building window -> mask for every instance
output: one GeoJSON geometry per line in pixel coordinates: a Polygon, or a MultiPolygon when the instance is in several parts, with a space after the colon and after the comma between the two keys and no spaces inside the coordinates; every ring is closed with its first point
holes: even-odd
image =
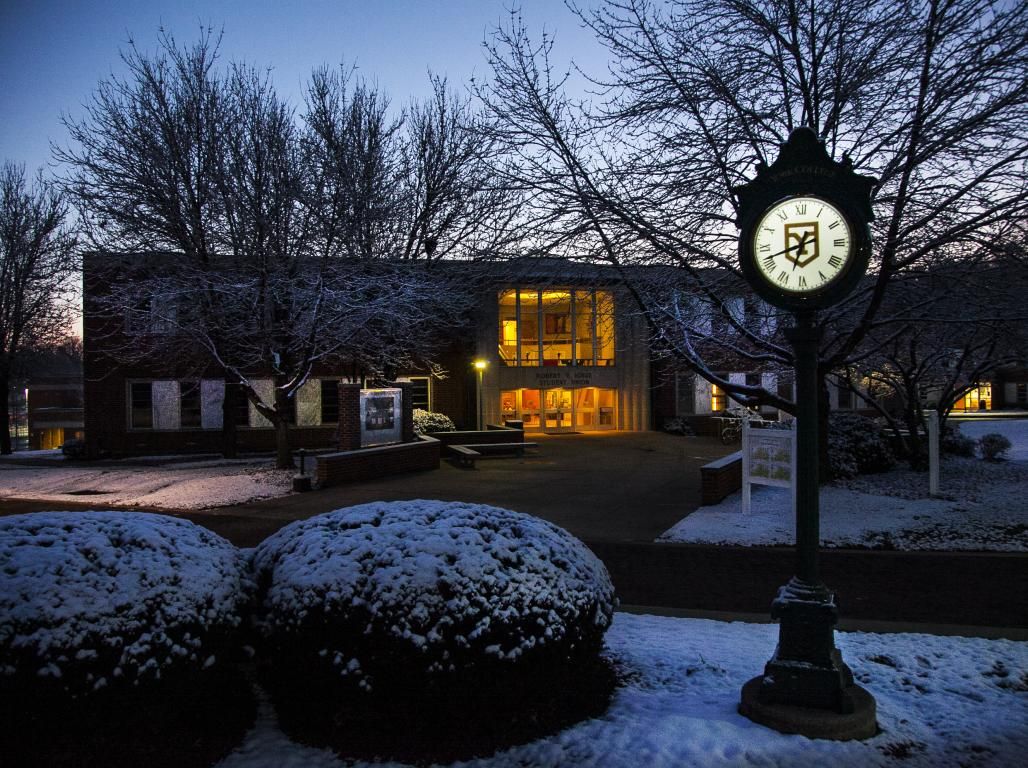
{"type": "Polygon", "coordinates": [[[711,410],[714,412],[719,412],[727,410],[727,395],[724,389],[723,389],[717,385],[711,385],[711,410]]]}
{"type": "Polygon", "coordinates": [[[180,386],[180,424],[182,428],[198,428],[202,427],[200,381],[181,381],[180,386]]]}
{"type": "Polygon", "coordinates": [[[321,390],[320,419],[321,424],[327,424],[338,423],[339,419],[339,380],[331,379],[324,379],[320,381],[321,390]]]}
{"type": "Polygon", "coordinates": [[[230,414],[235,426],[242,427],[247,427],[250,425],[249,418],[249,402],[242,384],[227,384],[225,389],[227,398],[231,389],[231,397],[232,397],[230,414]]]}
{"type": "Polygon", "coordinates": [[[152,387],[150,382],[133,382],[130,386],[130,427],[136,429],[153,429],[153,408],[152,387]]]}
{"type": "Polygon", "coordinates": [[[974,387],[967,392],[955,405],[955,409],[968,411],[981,410],[990,410],[992,398],[991,384],[982,384],[974,387]]]}
{"type": "Polygon", "coordinates": [[[1017,383],[1015,393],[1017,405],[1022,406],[1028,405],[1028,383],[1017,383]]]}
{"type": "Polygon", "coordinates": [[[568,288],[520,288],[501,291],[498,295],[498,337],[499,357],[502,365],[527,367],[572,365],[576,366],[613,365],[615,360],[614,317],[614,300],[610,291],[572,290],[568,288]]]}
{"type": "Polygon", "coordinates": [[[837,388],[837,400],[839,409],[853,409],[853,394],[850,388],[844,384],[839,384],[837,388]]]}
{"type": "Polygon", "coordinates": [[[430,390],[430,381],[429,377],[410,377],[411,385],[410,392],[412,407],[428,411],[431,411],[430,390]]]}

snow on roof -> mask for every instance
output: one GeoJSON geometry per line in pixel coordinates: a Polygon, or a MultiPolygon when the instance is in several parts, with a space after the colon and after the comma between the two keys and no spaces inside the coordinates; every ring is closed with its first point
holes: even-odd
{"type": "Polygon", "coordinates": [[[239,625],[238,605],[251,593],[252,585],[244,559],[230,543],[210,531],[184,520],[145,513],[91,511],[87,512],[43,512],[0,518],[0,676],[15,675],[18,664],[38,664],[38,676],[63,678],[70,658],[91,668],[84,682],[98,689],[114,678],[160,677],[161,670],[185,658],[198,663],[212,663],[202,635],[212,628],[239,625]]]}

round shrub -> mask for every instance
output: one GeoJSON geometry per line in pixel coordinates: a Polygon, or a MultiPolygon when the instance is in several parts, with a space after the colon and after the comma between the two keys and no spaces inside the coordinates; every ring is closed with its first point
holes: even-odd
{"type": "Polygon", "coordinates": [[[991,461],[997,461],[1002,458],[1002,454],[1012,447],[1011,441],[1003,435],[998,433],[989,433],[981,437],[978,441],[978,446],[984,459],[991,461]]]}
{"type": "Polygon", "coordinates": [[[846,478],[861,474],[869,474],[887,471],[894,466],[895,460],[882,429],[874,420],[856,413],[844,411],[830,412],[829,419],[828,450],[830,475],[834,478],[846,478]]]}
{"type": "Polygon", "coordinates": [[[223,669],[254,591],[245,558],[228,542],[200,526],[172,517],[130,512],[46,512],[0,518],[0,692],[5,723],[17,722],[15,743],[0,746],[19,751],[19,763],[59,765],[66,756],[72,765],[89,764],[91,751],[105,755],[117,744],[118,759],[104,757],[105,764],[203,765],[231,749],[254,717],[252,697],[244,686],[234,686],[235,672],[223,669]],[[220,733],[208,733],[209,703],[223,704],[231,700],[216,717],[220,733]],[[143,732],[125,739],[136,717],[143,732]],[[148,749],[169,756],[153,759],[148,749]]]}
{"type": "Polygon", "coordinates": [[[270,684],[283,726],[301,740],[330,744],[342,753],[372,757],[449,759],[493,750],[506,740],[536,737],[539,728],[560,727],[580,718],[583,705],[592,715],[604,709],[611,689],[598,669],[603,636],[613,617],[614,590],[603,564],[579,541],[558,527],[527,515],[479,504],[418,500],[362,504],[291,524],[258,546],[252,560],[259,580],[270,684]]]}
{"type": "Polygon", "coordinates": [[[422,434],[437,432],[455,431],[455,426],[453,421],[447,416],[441,413],[428,411],[416,408],[413,411],[413,424],[415,433],[422,434]]]}
{"type": "Polygon", "coordinates": [[[963,457],[974,457],[977,443],[975,439],[964,434],[957,425],[947,424],[944,428],[940,438],[940,448],[942,452],[963,457]]]}

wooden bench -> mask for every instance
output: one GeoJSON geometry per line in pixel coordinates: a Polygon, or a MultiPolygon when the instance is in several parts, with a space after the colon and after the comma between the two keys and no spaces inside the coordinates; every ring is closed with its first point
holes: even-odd
{"type": "Polygon", "coordinates": [[[446,446],[451,451],[459,466],[473,468],[477,459],[489,456],[496,456],[513,455],[519,457],[523,456],[526,448],[537,449],[539,444],[532,442],[520,442],[516,443],[498,443],[455,445],[446,446]]]}

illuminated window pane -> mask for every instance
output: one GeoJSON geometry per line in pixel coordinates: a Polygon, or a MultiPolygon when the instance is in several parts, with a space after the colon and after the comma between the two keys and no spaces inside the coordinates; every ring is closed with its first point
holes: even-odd
{"type": "Polygon", "coordinates": [[[540,306],[539,291],[535,289],[519,289],[520,309],[521,355],[521,366],[540,366],[540,355],[539,312],[540,306]]]}
{"type": "Polygon", "coordinates": [[[724,411],[727,407],[727,395],[723,389],[716,385],[712,385],[711,390],[711,410],[714,412],[724,411]]]}
{"type": "Polygon", "coordinates": [[[514,290],[500,291],[498,303],[499,311],[499,358],[504,365],[511,366],[517,365],[518,324],[517,319],[517,294],[514,290]]]}
{"type": "Polygon", "coordinates": [[[541,291],[543,318],[543,366],[549,366],[569,364],[573,361],[571,340],[572,336],[571,319],[571,292],[565,289],[550,289],[541,291]]]}
{"type": "Polygon", "coordinates": [[[612,294],[604,291],[596,291],[596,334],[597,364],[609,366],[614,365],[615,359],[615,337],[614,314],[614,303],[612,294]]]}
{"type": "Polygon", "coordinates": [[[574,314],[575,355],[576,365],[583,366],[590,366],[595,364],[594,341],[594,327],[595,319],[594,296],[592,291],[576,291],[574,314]]]}

